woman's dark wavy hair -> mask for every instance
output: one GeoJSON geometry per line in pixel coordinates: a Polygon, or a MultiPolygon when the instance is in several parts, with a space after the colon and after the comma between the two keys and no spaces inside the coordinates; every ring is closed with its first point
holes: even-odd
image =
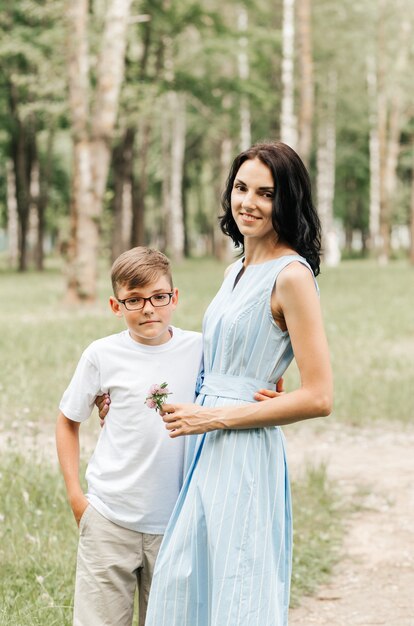
{"type": "Polygon", "coordinates": [[[316,277],[320,271],[321,237],[321,224],[312,200],[310,179],[305,166],[296,152],[287,145],[281,142],[270,143],[257,143],[237,156],[233,162],[222,197],[222,207],[224,211],[224,215],[220,217],[221,230],[232,239],[236,247],[241,247],[244,251],[244,237],[239,231],[232,215],[231,206],[231,195],[235,179],[240,166],[247,160],[257,158],[270,169],[274,182],[275,191],[273,199],[272,218],[273,227],[278,236],[279,240],[287,244],[307,260],[311,267],[316,277]]]}

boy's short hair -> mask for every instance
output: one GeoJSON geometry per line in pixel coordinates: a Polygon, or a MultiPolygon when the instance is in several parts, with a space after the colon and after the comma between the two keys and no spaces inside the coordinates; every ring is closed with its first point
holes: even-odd
{"type": "Polygon", "coordinates": [[[173,285],[170,261],[165,255],[158,250],[141,246],[138,246],[124,252],[114,261],[111,271],[111,279],[114,294],[117,298],[120,287],[126,286],[130,291],[137,287],[143,287],[154,281],[161,275],[165,275],[169,282],[173,290],[173,285]]]}

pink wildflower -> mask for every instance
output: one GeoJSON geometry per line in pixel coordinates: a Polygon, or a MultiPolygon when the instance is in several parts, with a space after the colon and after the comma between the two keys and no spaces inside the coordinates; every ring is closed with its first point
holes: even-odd
{"type": "Polygon", "coordinates": [[[160,385],[156,384],[151,385],[145,403],[149,408],[154,408],[157,412],[162,409],[162,404],[166,401],[167,397],[172,392],[169,392],[167,383],[165,382],[160,385]]]}
{"type": "Polygon", "coordinates": [[[153,384],[148,391],[149,395],[152,395],[162,393],[162,391],[160,385],[156,384],[153,384]]]}

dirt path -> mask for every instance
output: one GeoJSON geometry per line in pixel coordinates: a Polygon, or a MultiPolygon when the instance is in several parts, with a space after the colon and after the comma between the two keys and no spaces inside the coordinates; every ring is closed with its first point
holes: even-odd
{"type": "Polygon", "coordinates": [[[306,460],[312,463],[326,462],[328,475],[337,480],[347,504],[355,504],[355,509],[346,522],[346,533],[341,560],[335,568],[330,582],[319,589],[316,596],[303,599],[300,607],[291,611],[289,626],[368,626],[375,625],[398,626],[414,626],[414,429],[394,425],[394,431],[388,426],[375,426],[360,430],[320,421],[296,426],[290,431],[286,428],[289,460],[292,474],[299,472],[306,460]]]}

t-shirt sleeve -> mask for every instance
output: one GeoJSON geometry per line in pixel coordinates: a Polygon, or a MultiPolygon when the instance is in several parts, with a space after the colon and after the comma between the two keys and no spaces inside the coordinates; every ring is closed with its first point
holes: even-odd
{"type": "Polygon", "coordinates": [[[89,418],[94,406],[94,402],[97,395],[101,395],[100,375],[97,366],[92,362],[87,351],[82,356],[80,360],[70,383],[63,395],[60,403],[59,408],[66,417],[77,422],[82,422],[89,418]]]}

